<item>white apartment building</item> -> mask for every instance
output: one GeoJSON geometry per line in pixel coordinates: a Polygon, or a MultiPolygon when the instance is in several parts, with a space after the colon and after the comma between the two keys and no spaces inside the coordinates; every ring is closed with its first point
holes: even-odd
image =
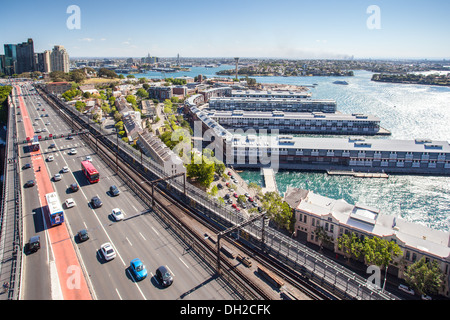
{"type": "Polygon", "coordinates": [[[69,56],[67,50],[61,45],[55,45],[50,55],[50,70],[51,72],[56,71],[62,71],[66,73],[70,72],[69,56]]]}
{"type": "Polygon", "coordinates": [[[316,194],[312,191],[295,188],[288,188],[283,199],[291,206],[295,215],[295,236],[300,240],[324,246],[337,253],[345,254],[338,249],[338,238],[345,234],[355,233],[361,240],[365,237],[376,237],[397,243],[403,252],[403,257],[398,259],[388,268],[388,272],[402,279],[406,268],[410,265],[424,257],[430,261],[436,261],[439,265],[444,276],[443,283],[439,293],[450,298],[449,287],[450,261],[450,233],[431,229],[416,223],[409,222],[401,218],[390,215],[382,214],[379,209],[368,207],[360,204],[352,205],[342,199],[336,200],[316,194]],[[322,227],[333,242],[326,244],[322,243],[315,231],[317,227],[322,227]]]}

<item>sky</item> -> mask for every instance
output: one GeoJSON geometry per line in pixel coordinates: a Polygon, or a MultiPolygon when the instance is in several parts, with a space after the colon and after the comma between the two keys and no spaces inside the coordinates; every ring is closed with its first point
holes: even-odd
{"type": "Polygon", "coordinates": [[[218,57],[312,59],[374,58],[450,59],[449,20],[450,1],[446,0],[339,0],[270,0],[229,0],[225,1],[211,0],[172,0],[168,1],[140,0],[89,0],[29,0],[13,1],[2,2],[2,16],[0,20],[0,54],[3,53],[3,44],[24,42],[29,38],[33,39],[36,53],[50,50],[55,45],[62,45],[68,50],[70,57],[141,57],[149,55],[161,57],[218,57]],[[78,6],[80,15],[69,8],[73,5],[78,6]]]}

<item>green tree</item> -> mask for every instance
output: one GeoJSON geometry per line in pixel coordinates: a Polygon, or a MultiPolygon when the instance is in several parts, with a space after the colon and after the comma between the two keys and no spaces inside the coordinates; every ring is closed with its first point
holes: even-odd
{"type": "Polygon", "coordinates": [[[408,267],[404,274],[406,282],[417,291],[421,294],[436,294],[442,284],[443,280],[443,274],[439,267],[438,263],[435,261],[431,262],[427,262],[424,256],[421,259],[408,267]]]}
{"type": "Polygon", "coordinates": [[[272,221],[274,221],[278,227],[283,227],[291,232],[293,231],[294,221],[292,211],[290,207],[282,198],[277,192],[268,192],[264,194],[262,201],[262,206],[264,210],[272,221]]]}
{"type": "Polygon", "coordinates": [[[149,93],[145,90],[143,88],[139,88],[136,93],[136,95],[142,99],[147,99],[149,97],[149,93]]]}
{"type": "Polygon", "coordinates": [[[361,240],[353,233],[350,234],[352,235],[344,234],[338,238],[338,248],[342,251],[347,258],[350,262],[350,258],[359,259],[359,258],[363,252],[363,244],[361,240]]]}

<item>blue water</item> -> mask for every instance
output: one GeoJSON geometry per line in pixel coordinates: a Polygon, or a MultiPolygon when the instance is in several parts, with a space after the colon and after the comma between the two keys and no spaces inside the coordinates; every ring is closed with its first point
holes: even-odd
{"type": "MultiPolygon", "coordinates": [[[[381,126],[392,132],[392,136],[386,139],[404,139],[427,138],[435,140],[450,140],[450,88],[429,86],[380,83],[370,81],[372,73],[364,71],[355,71],[355,77],[253,77],[260,83],[278,83],[300,85],[319,84],[314,88],[310,88],[313,98],[332,99],[337,101],[338,110],[344,113],[365,113],[378,116],[381,120],[381,126]],[[332,83],[337,80],[346,80],[350,85],[337,85],[332,83]]],[[[283,196],[288,186],[304,188],[334,199],[343,199],[352,204],[358,203],[378,208],[385,214],[393,214],[438,230],[450,231],[450,177],[442,177],[392,175],[387,179],[364,179],[342,176],[329,176],[323,173],[287,172],[276,173],[276,179],[279,190],[283,196]]],[[[194,76],[202,74],[209,78],[215,76],[216,71],[234,67],[223,65],[218,68],[193,67],[190,72],[180,72],[172,74],[164,74],[165,77],[194,76]]],[[[260,171],[245,171],[240,174],[246,181],[261,184],[260,171]]],[[[137,77],[161,78],[161,73],[138,74],[137,77]]]]}

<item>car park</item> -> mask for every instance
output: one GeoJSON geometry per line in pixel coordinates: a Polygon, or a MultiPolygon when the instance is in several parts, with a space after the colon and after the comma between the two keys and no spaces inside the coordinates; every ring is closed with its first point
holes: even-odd
{"type": "Polygon", "coordinates": [[[173,282],[173,278],[171,274],[166,266],[160,266],[156,271],[156,276],[163,286],[166,287],[170,286],[173,282]]]}
{"type": "Polygon", "coordinates": [[[113,209],[112,210],[112,216],[113,216],[115,221],[119,221],[124,219],[124,215],[120,208],[115,208],[113,209]]]}
{"type": "Polygon", "coordinates": [[[81,242],[85,241],[89,239],[89,237],[88,233],[86,229],[81,229],[83,230],[78,231],[77,235],[80,242],[81,242]]]}
{"type": "Polygon", "coordinates": [[[65,202],[66,208],[70,208],[75,206],[76,204],[74,200],[75,199],[70,198],[68,200],[67,198],[65,202]]]}
{"type": "Polygon", "coordinates": [[[120,194],[120,191],[116,185],[111,185],[109,191],[111,196],[116,196],[120,194]]]}
{"type": "Polygon", "coordinates": [[[102,206],[103,204],[99,197],[98,196],[94,196],[91,200],[90,202],[93,209],[98,208],[102,206]]]}
{"type": "Polygon", "coordinates": [[[102,244],[100,249],[105,260],[109,261],[115,258],[116,257],[116,253],[114,249],[110,243],[109,242],[107,243],[102,244]]]}
{"type": "Polygon", "coordinates": [[[131,260],[130,265],[130,269],[136,280],[139,281],[145,279],[147,276],[147,271],[145,266],[139,258],[134,258],[136,259],[131,260]]]}

